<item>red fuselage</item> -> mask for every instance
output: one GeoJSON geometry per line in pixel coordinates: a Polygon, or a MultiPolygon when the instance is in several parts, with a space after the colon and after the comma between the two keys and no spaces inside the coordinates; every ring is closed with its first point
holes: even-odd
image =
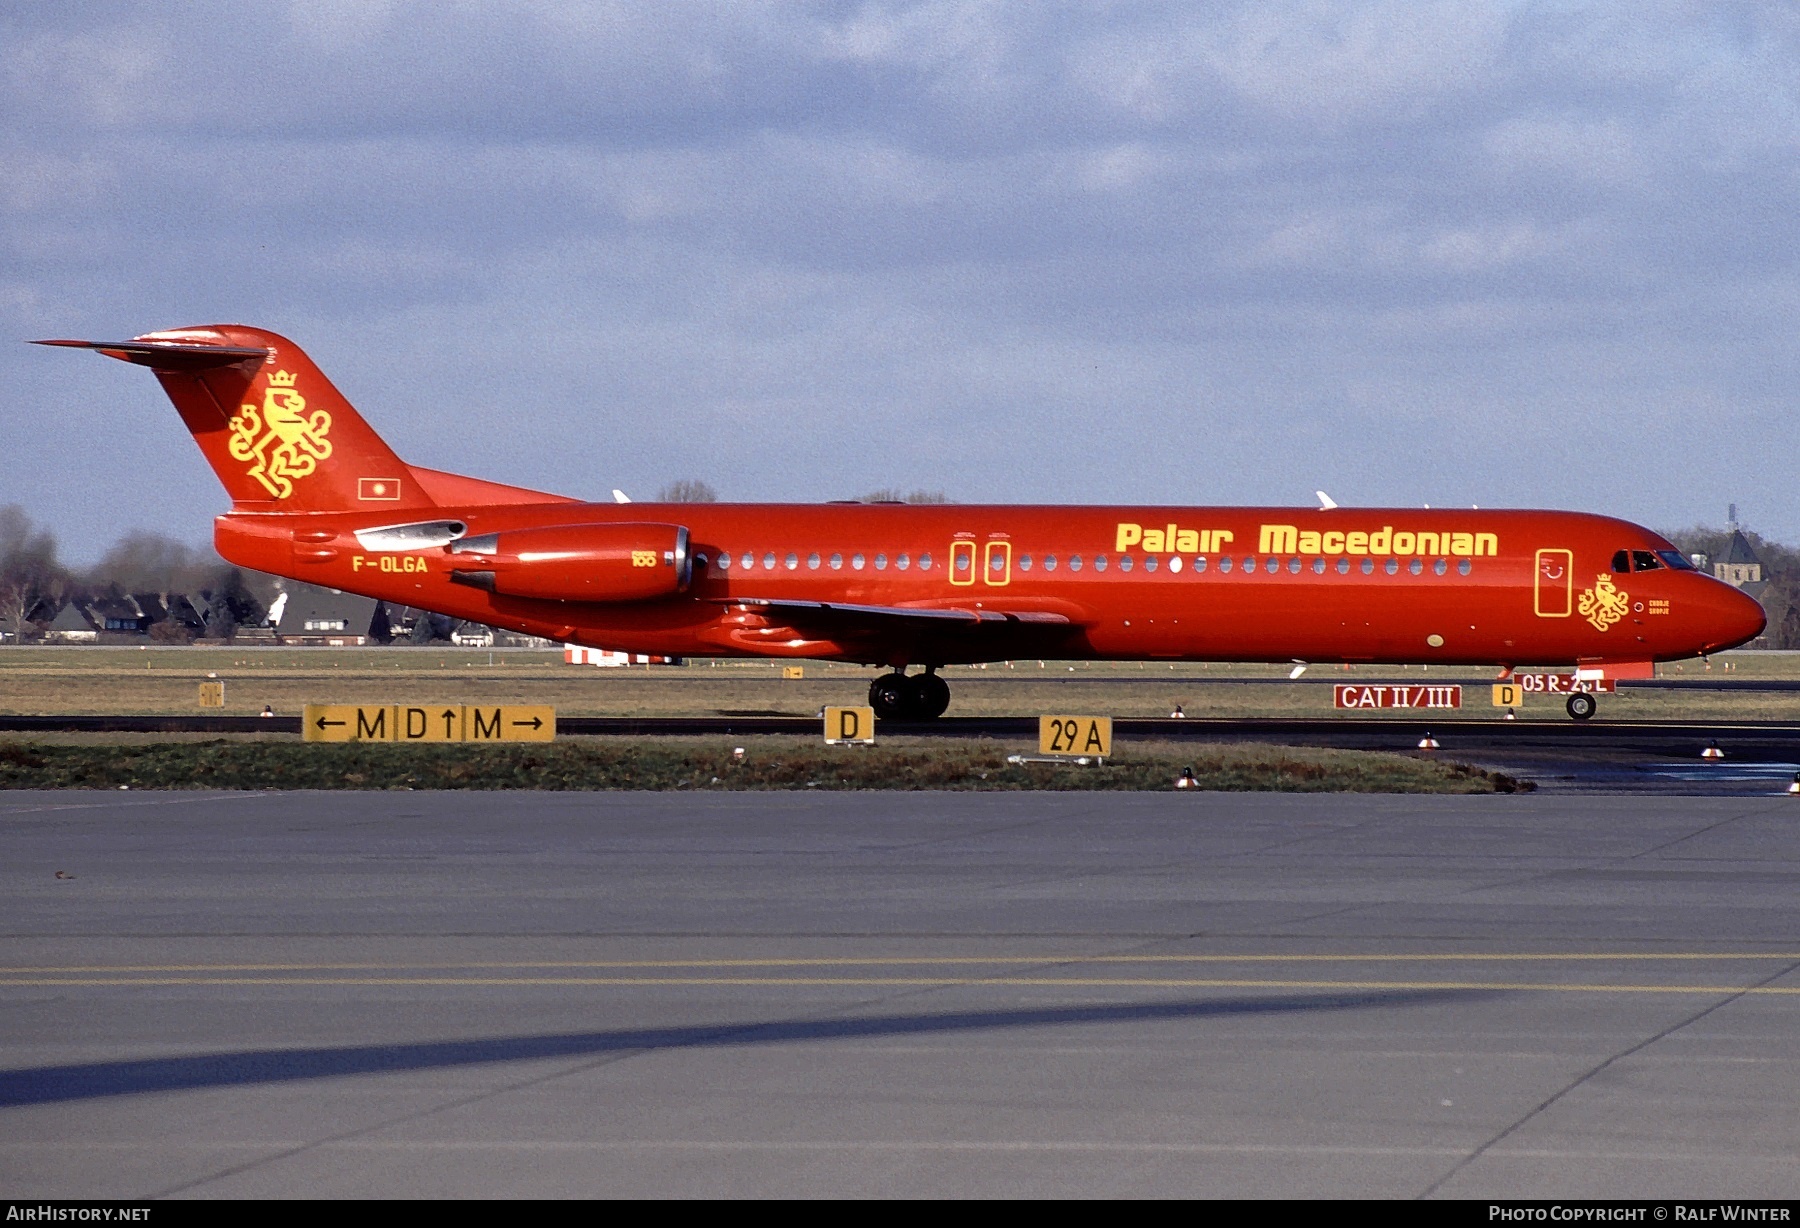
{"type": "Polygon", "coordinates": [[[647,599],[604,601],[508,595],[451,582],[467,559],[447,547],[365,550],[353,531],[397,523],[373,514],[233,514],[219,518],[216,539],[222,556],[247,567],[558,640],[654,654],[805,657],[889,665],[961,663],[1029,656],[1066,658],[1549,665],[1652,662],[1719,651],[1759,634],[1765,620],[1759,604],[1720,580],[1670,565],[1671,545],[1640,526],[1595,515],[1540,511],[1002,506],[557,504],[435,509],[430,518],[462,523],[467,538],[537,527],[666,526],[685,526],[691,573],[683,590],[647,599]],[[782,602],[1016,616],[918,625],[911,620],[824,616],[782,602]],[[1641,569],[1615,571],[1621,551],[1641,569]]]}

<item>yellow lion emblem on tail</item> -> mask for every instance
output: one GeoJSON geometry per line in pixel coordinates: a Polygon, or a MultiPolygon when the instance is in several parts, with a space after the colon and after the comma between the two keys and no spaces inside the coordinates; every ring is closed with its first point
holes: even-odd
{"type": "Polygon", "coordinates": [[[295,387],[297,376],[279,370],[270,377],[261,408],[247,403],[240,405],[240,413],[229,423],[233,434],[228,450],[235,459],[255,462],[248,472],[278,500],[292,496],[295,480],[314,474],[319,462],[330,457],[333,448],[327,438],[331,425],[331,414],[322,410],[305,415],[306,401],[295,387]]]}

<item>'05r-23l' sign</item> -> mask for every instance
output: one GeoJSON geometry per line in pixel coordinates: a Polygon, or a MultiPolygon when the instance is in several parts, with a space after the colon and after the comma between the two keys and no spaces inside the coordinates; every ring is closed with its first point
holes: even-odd
{"type": "Polygon", "coordinates": [[[1413,686],[1409,685],[1372,685],[1336,684],[1334,688],[1334,707],[1341,709],[1459,709],[1462,705],[1462,689],[1460,685],[1413,686]]]}

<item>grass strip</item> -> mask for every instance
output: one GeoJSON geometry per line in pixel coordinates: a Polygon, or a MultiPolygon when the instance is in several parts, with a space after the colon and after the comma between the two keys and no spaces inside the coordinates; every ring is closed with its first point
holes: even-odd
{"type": "Polygon", "coordinates": [[[1499,774],[1460,764],[1394,754],[1256,745],[1130,747],[1103,765],[1007,764],[1010,747],[990,742],[927,745],[828,748],[804,738],[754,738],[727,742],[650,738],[505,746],[353,744],[311,745],[293,742],[226,740],[90,745],[0,741],[0,789],[325,789],[633,790],[1170,790],[1183,769],[1191,767],[1203,791],[1457,793],[1513,792],[1528,786],[1499,774]]]}

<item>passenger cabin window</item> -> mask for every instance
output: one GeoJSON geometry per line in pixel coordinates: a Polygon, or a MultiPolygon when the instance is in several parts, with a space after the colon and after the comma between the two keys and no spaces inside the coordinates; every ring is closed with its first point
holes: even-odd
{"type": "Polygon", "coordinates": [[[1640,550],[1632,552],[1633,567],[1634,571],[1645,571],[1662,569],[1663,565],[1654,552],[1640,550]]]}

